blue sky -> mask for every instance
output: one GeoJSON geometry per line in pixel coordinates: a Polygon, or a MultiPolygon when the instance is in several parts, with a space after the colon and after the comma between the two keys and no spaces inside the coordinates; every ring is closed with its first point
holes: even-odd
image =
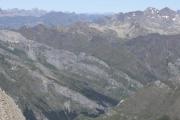
{"type": "Polygon", "coordinates": [[[124,12],[138,10],[143,10],[148,7],[155,7],[159,9],[164,7],[168,7],[175,10],[180,9],[180,0],[0,0],[0,7],[4,9],[13,8],[20,8],[27,9],[38,8],[48,10],[52,10],[69,12],[86,13],[103,13],[120,12],[124,12]]]}

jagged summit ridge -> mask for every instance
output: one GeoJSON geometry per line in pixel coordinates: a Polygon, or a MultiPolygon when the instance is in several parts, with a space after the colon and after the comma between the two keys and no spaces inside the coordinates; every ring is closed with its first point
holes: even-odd
{"type": "Polygon", "coordinates": [[[151,7],[150,7],[142,11],[136,11],[124,13],[121,13],[115,14],[111,16],[104,20],[103,24],[96,24],[90,25],[93,27],[98,29],[102,31],[111,30],[115,31],[121,39],[122,38],[134,38],[138,36],[143,36],[152,33],[158,33],[164,35],[170,35],[179,34],[180,30],[180,15],[178,11],[175,11],[168,8],[159,9],[161,10],[151,7]]]}

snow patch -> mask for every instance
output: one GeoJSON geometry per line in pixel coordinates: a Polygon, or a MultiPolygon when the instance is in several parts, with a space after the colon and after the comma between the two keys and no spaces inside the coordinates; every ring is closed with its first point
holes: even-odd
{"type": "Polygon", "coordinates": [[[162,16],[162,18],[168,19],[170,17],[168,16],[162,16]]]}
{"type": "Polygon", "coordinates": [[[131,16],[135,17],[136,15],[136,13],[132,13],[134,14],[131,16]]]}
{"type": "Polygon", "coordinates": [[[174,21],[176,21],[176,18],[171,19],[174,21]]]}

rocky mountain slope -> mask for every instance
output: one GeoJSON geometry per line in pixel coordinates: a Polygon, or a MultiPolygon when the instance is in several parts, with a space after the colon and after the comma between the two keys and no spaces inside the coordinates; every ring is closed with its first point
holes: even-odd
{"type": "Polygon", "coordinates": [[[104,120],[176,120],[180,119],[179,112],[179,90],[180,86],[179,81],[179,44],[180,40],[179,35],[168,36],[156,34],[150,34],[150,35],[138,37],[128,41],[124,43],[130,51],[141,60],[143,64],[145,64],[150,71],[156,76],[157,80],[158,81],[150,83],[143,88],[138,90],[135,94],[128,98],[122,101],[112,110],[111,110],[101,117],[97,118],[99,120],[103,119],[104,120]]]}
{"type": "Polygon", "coordinates": [[[12,98],[9,97],[5,92],[0,89],[0,119],[3,120],[25,120],[24,116],[22,115],[21,111],[15,103],[12,98]]]}
{"type": "MultiPolygon", "coordinates": [[[[0,82],[0,86],[10,94],[17,102],[24,113],[25,117],[29,119],[47,119],[51,120],[64,119],[72,119],[82,114],[90,117],[94,117],[105,112],[110,107],[117,105],[120,100],[124,97],[135,92],[137,89],[142,87],[147,82],[143,82],[143,79],[152,80],[149,72],[139,63],[137,59],[132,56],[123,46],[115,47],[107,41],[104,45],[101,43],[107,40],[101,35],[95,37],[87,43],[89,50],[87,51],[80,49],[76,45],[71,47],[61,46],[63,47],[52,46],[56,44],[49,45],[45,42],[40,41],[36,41],[36,39],[28,39],[17,32],[6,30],[0,30],[0,52],[1,56],[0,63],[0,72],[1,76],[0,82]],[[121,56],[125,57],[108,56],[106,55],[115,52],[121,56]],[[104,49],[104,53],[98,50],[104,49]],[[134,60],[128,62],[126,60],[134,60]],[[108,57],[114,58],[112,60],[108,57]],[[118,50],[122,47],[121,51],[118,50]],[[95,40],[100,40],[99,42],[95,40]],[[96,53],[98,51],[101,53],[96,53]]],[[[44,28],[47,32],[45,32],[49,39],[52,33],[55,39],[54,33],[58,37],[60,34],[59,40],[61,40],[62,32],[52,30],[44,28]]],[[[61,41],[56,41],[52,39],[51,43],[62,42],[69,42],[66,40],[72,40],[68,38],[61,41]]],[[[72,46],[72,42],[68,43],[72,46]]],[[[42,34],[38,29],[40,35],[42,34]]],[[[71,36],[66,33],[68,37],[71,36]]],[[[33,36],[36,37],[35,33],[33,36]]]]}
{"type": "Polygon", "coordinates": [[[178,103],[178,99],[180,65],[179,62],[180,57],[179,13],[170,9],[166,8],[159,10],[152,8],[146,10],[127,13],[122,13],[106,17],[103,15],[86,15],[82,14],[78,15],[73,13],[51,12],[38,17],[36,16],[22,16],[4,17],[0,18],[0,23],[4,28],[0,30],[0,87],[8,93],[20,107],[25,117],[29,120],[72,120],[101,119],[116,120],[121,119],[126,120],[140,119],[155,120],[165,116],[172,119],[180,117],[176,114],[179,109],[175,107],[178,103]],[[176,112],[174,114],[169,111],[171,110],[176,112]],[[174,97],[172,93],[177,93],[174,97]],[[163,106],[163,101],[166,104],[163,106]]]}
{"type": "MultiPolygon", "coordinates": [[[[142,36],[126,41],[119,42],[119,40],[116,34],[112,34],[111,30],[105,33],[84,25],[81,28],[80,25],[71,27],[65,30],[53,29],[46,28],[45,26],[40,25],[32,28],[22,28],[16,32],[19,32],[27,38],[39,43],[43,43],[54,48],[66,50],[74,53],[78,55],[79,54],[89,55],[96,57],[106,64],[106,66],[111,68],[108,73],[113,78],[107,78],[111,84],[116,85],[111,87],[107,87],[108,92],[106,94],[106,89],[98,87],[103,83],[105,79],[101,78],[107,75],[105,74],[98,73],[100,76],[92,78],[93,79],[100,77],[100,81],[99,85],[92,88],[96,90],[118,100],[118,103],[113,105],[118,105],[126,98],[125,96],[134,94],[136,90],[145,86],[155,81],[159,81],[167,86],[172,89],[179,87],[179,65],[178,63],[180,55],[178,52],[179,46],[179,35],[168,35],[170,36],[155,34],[151,34],[144,36],[142,36]],[[51,38],[51,42],[47,41],[51,38]],[[82,46],[86,46],[85,48],[81,48],[82,46]],[[119,95],[120,99],[116,97],[119,95]],[[117,82],[118,80],[122,85],[117,82]],[[117,71],[120,71],[117,75],[117,71]],[[122,94],[122,90],[124,93],[122,94]],[[115,54],[115,56],[112,55],[115,54]]],[[[76,74],[85,75],[90,75],[90,71],[85,72],[82,67],[83,73],[80,72],[81,70],[76,71],[76,74]]],[[[59,64],[49,59],[49,63],[50,63],[58,68],[59,64]]],[[[78,116],[78,119],[85,119],[83,113],[82,116],[78,116]]],[[[93,85],[93,82],[90,82],[89,85],[93,85]]],[[[164,112],[157,117],[161,117],[160,115],[165,114],[164,112]]],[[[155,105],[152,109],[156,109],[155,105]]],[[[63,61],[63,59],[67,60],[64,58],[59,61],[63,61]]],[[[68,63],[63,65],[68,66],[68,63]]],[[[76,65],[75,69],[79,68],[76,65]]],[[[49,57],[53,55],[47,55],[49,57]]],[[[97,72],[98,69],[94,70],[97,72]]],[[[153,102],[150,100],[151,104],[153,102]]],[[[104,110],[107,111],[108,109],[104,110]]],[[[150,90],[147,91],[150,92],[150,90]]]]}
{"type": "Polygon", "coordinates": [[[159,81],[154,82],[156,83],[151,84],[140,90],[135,94],[130,97],[131,98],[126,99],[114,109],[106,113],[107,114],[103,116],[98,118],[98,120],[178,120],[180,119],[179,112],[179,89],[173,89],[169,87],[165,84],[159,81]]]}
{"type": "Polygon", "coordinates": [[[150,35],[138,37],[127,42],[125,44],[132,53],[138,57],[138,59],[140,59],[142,63],[146,65],[149,70],[150,71],[155,75],[158,80],[163,80],[167,82],[169,82],[175,86],[179,85],[179,76],[178,78],[179,72],[179,61],[180,55],[179,51],[180,45],[180,36],[178,35],[173,35],[169,36],[156,34],[150,34],[150,35]]]}

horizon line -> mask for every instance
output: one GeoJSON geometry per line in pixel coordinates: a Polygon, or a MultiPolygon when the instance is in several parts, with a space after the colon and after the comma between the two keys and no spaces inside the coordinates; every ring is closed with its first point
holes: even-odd
{"type": "Polygon", "coordinates": [[[40,8],[36,7],[28,9],[24,8],[15,8],[17,7],[11,8],[5,8],[1,7],[0,10],[4,11],[13,10],[20,10],[31,11],[36,10],[43,11],[48,13],[53,12],[59,12],[68,13],[83,14],[113,14],[122,13],[126,13],[138,11],[144,11],[149,8],[154,8],[158,10],[161,10],[165,8],[168,8],[176,12],[178,12],[180,9],[180,8],[178,9],[173,9],[169,7],[165,6],[165,7],[158,8],[154,7],[147,7],[144,9],[138,9],[134,10],[122,11],[117,12],[116,10],[116,12],[114,11],[98,12],[99,11],[95,12],[81,12],[73,11],[69,11],[65,10],[67,11],[59,10],[52,10],[40,8]]]}

